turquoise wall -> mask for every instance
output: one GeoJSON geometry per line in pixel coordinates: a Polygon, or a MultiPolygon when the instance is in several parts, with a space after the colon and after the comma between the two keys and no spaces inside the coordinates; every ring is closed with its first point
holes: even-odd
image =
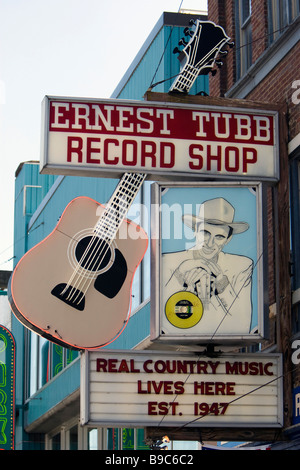
{"type": "MultiPolygon", "coordinates": [[[[132,73],[124,83],[122,90],[117,93],[115,97],[121,99],[133,99],[142,100],[150,85],[168,79],[152,89],[156,92],[168,92],[175,78],[168,80],[180,72],[180,64],[177,58],[177,54],[173,54],[174,47],[178,47],[178,42],[184,35],[184,27],[179,27],[165,26],[157,34],[150,47],[145,53],[132,73]]],[[[194,95],[202,91],[208,94],[209,88],[208,76],[199,76],[190,91],[190,95],[194,95]]]]}

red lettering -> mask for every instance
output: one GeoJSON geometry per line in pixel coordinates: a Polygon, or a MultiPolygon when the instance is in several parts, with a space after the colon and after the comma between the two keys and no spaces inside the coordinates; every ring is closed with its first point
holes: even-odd
{"type": "Polygon", "coordinates": [[[130,359],[130,371],[133,373],[140,373],[140,371],[137,367],[136,369],[135,366],[134,359],[130,359]]]}
{"type": "Polygon", "coordinates": [[[221,166],[222,168],[221,161],[221,154],[222,148],[218,144],[217,149],[217,155],[213,155],[211,152],[211,145],[207,145],[207,169],[209,172],[212,168],[211,167],[211,163],[214,159],[217,163],[217,171],[221,171],[221,166]]]}
{"type": "Polygon", "coordinates": [[[67,162],[71,162],[72,160],[72,155],[77,153],[78,163],[82,163],[82,157],[83,139],[80,137],[68,137],[67,146],[67,162]]]}
{"type": "Polygon", "coordinates": [[[129,373],[129,369],[127,363],[127,362],[124,358],[122,361],[121,359],[120,365],[118,369],[118,372],[124,372],[129,373]]]}
{"type": "Polygon", "coordinates": [[[273,363],[269,363],[265,364],[264,368],[264,372],[265,374],[270,376],[274,375],[272,371],[269,371],[269,368],[273,366],[273,363]]]}
{"type": "Polygon", "coordinates": [[[168,414],[168,410],[169,406],[167,402],[159,402],[158,405],[158,410],[159,410],[158,414],[161,415],[166,415],[168,414]]]}
{"type": "Polygon", "coordinates": [[[194,394],[197,395],[197,394],[204,395],[235,395],[234,386],[235,386],[235,382],[224,382],[226,383],[220,382],[194,382],[194,394]]]}
{"type": "Polygon", "coordinates": [[[122,144],[122,163],[123,165],[132,166],[130,165],[135,166],[137,163],[137,142],[134,140],[124,140],[122,144]],[[131,161],[129,158],[130,153],[131,155],[131,161]],[[131,146],[131,151],[129,150],[130,148],[131,146]]]}
{"type": "Polygon", "coordinates": [[[203,158],[201,154],[197,153],[195,153],[195,149],[196,151],[198,150],[203,151],[203,146],[199,144],[191,144],[189,148],[189,155],[191,158],[197,160],[194,162],[189,162],[189,165],[190,169],[197,170],[201,170],[203,167],[203,158]]]}
{"type": "Polygon", "coordinates": [[[150,158],[151,160],[151,167],[156,167],[156,146],[155,142],[149,141],[142,141],[141,144],[141,166],[146,166],[146,158],[150,158]]]}
{"type": "Polygon", "coordinates": [[[185,389],[184,391],[184,383],[180,381],[178,381],[174,383],[175,393],[179,395],[184,393],[185,389]]]}
{"type": "Polygon", "coordinates": [[[157,415],[156,408],[157,402],[148,402],[148,415],[157,415]]]}
{"type": "Polygon", "coordinates": [[[153,373],[153,370],[149,369],[148,368],[148,364],[151,364],[153,362],[150,358],[149,360],[145,361],[143,367],[144,367],[144,371],[148,373],[153,373]]]}
{"type": "Polygon", "coordinates": [[[225,150],[225,170],[229,172],[238,172],[239,168],[239,149],[235,147],[226,147],[225,150]],[[231,154],[233,157],[233,164],[231,167],[230,162],[230,158],[231,154]]]}
{"type": "Polygon", "coordinates": [[[164,382],[164,394],[173,394],[172,385],[173,387],[173,382],[171,381],[168,381],[164,382]]]}
{"type": "Polygon", "coordinates": [[[110,144],[115,144],[113,145],[117,146],[119,145],[119,141],[116,139],[106,139],[104,140],[103,155],[103,159],[104,163],[110,165],[110,164],[114,165],[118,164],[119,159],[118,158],[116,155],[114,158],[110,158],[110,144]]]}
{"type": "Polygon", "coordinates": [[[173,143],[165,142],[161,142],[160,145],[160,167],[163,168],[171,168],[174,166],[175,162],[175,147],[173,143]],[[168,154],[169,158],[167,163],[166,159],[166,149],[170,149],[169,150],[168,154]]]}
{"type": "Polygon", "coordinates": [[[234,388],[236,384],[234,383],[236,382],[227,382],[226,385],[226,395],[235,395],[235,393],[234,388]]]}
{"type": "Polygon", "coordinates": [[[265,364],[261,362],[237,362],[231,363],[226,360],[225,365],[226,374],[245,375],[249,374],[250,375],[273,375],[273,372],[269,370],[274,364],[270,363],[265,364]]]}
{"type": "Polygon", "coordinates": [[[102,372],[107,372],[107,360],[105,359],[101,359],[97,358],[96,363],[96,371],[99,372],[104,371],[102,372]]]}
{"type": "Polygon", "coordinates": [[[100,159],[93,159],[92,156],[93,153],[100,153],[100,148],[96,148],[91,145],[94,143],[100,143],[100,138],[92,138],[88,137],[87,140],[87,163],[101,164],[100,163],[100,159]]]}
{"type": "Polygon", "coordinates": [[[108,372],[118,372],[117,367],[116,369],[116,365],[118,361],[117,359],[108,359],[108,372]]]}
{"type": "Polygon", "coordinates": [[[159,394],[161,391],[163,387],[164,383],[165,382],[161,382],[157,383],[154,381],[152,381],[152,386],[155,394],[159,394]]]}
{"type": "Polygon", "coordinates": [[[179,403],[177,402],[173,402],[169,403],[165,402],[148,402],[148,415],[158,415],[156,414],[163,415],[167,415],[170,409],[172,415],[176,415],[176,409],[179,403]]]}
{"type": "Polygon", "coordinates": [[[148,393],[146,389],[145,391],[142,387],[143,384],[141,380],[138,380],[137,385],[137,393],[142,394],[146,394],[148,393]]]}
{"type": "Polygon", "coordinates": [[[243,148],[243,173],[247,173],[247,170],[248,164],[253,164],[257,162],[257,150],[253,148],[243,148]],[[250,159],[250,155],[248,158],[248,154],[252,154],[252,156],[250,159]]]}

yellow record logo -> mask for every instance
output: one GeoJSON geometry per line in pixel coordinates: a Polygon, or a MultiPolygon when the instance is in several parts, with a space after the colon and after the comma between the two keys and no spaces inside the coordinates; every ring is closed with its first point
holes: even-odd
{"type": "Polygon", "coordinates": [[[193,327],[199,322],[202,317],[203,313],[203,305],[200,299],[194,294],[190,292],[185,291],[181,291],[174,294],[170,297],[166,303],[165,308],[166,317],[172,325],[182,329],[189,328],[193,327]]]}

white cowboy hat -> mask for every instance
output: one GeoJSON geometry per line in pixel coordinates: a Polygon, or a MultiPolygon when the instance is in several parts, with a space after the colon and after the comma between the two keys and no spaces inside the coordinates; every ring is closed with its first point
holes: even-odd
{"type": "Polygon", "coordinates": [[[214,199],[208,200],[201,204],[200,207],[198,216],[190,214],[183,215],[182,219],[185,224],[194,230],[197,223],[201,222],[205,222],[213,225],[228,226],[232,228],[232,234],[237,234],[245,232],[249,228],[249,224],[245,222],[233,222],[234,216],[235,211],[233,207],[229,202],[222,198],[218,198],[214,199]]]}

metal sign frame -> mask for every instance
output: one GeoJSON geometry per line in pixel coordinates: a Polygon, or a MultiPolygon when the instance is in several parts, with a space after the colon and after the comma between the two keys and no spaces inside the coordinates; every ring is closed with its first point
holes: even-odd
{"type": "MultiPolygon", "coordinates": [[[[267,284],[267,272],[266,223],[265,211],[266,205],[266,191],[262,182],[240,183],[190,183],[156,183],[152,185],[151,202],[151,247],[152,251],[151,264],[151,340],[167,343],[186,344],[243,344],[264,341],[267,330],[268,314],[267,295],[264,288],[267,284]],[[202,282],[197,281],[197,295],[192,294],[191,286],[187,287],[183,270],[186,265],[186,271],[193,274],[192,269],[199,273],[199,279],[205,272],[199,268],[201,259],[193,260],[198,253],[194,251],[195,239],[191,229],[185,230],[183,218],[187,218],[186,209],[197,208],[206,200],[217,201],[220,196],[234,205],[236,200],[237,215],[234,220],[244,220],[250,224],[249,230],[241,234],[233,235],[225,249],[228,254],[222,255],[223,264],[220,269],[227,275],[227,287],[223,287],[223,293],[210,294],[206,306],[199,292],[202,282]],[[249,295],[243,299],[242,293],[247,284],[249,295]],[[251,285],[245,276],[248,269],[251,285]],[[244,201],[249,204],[249,208],[242,206],[244,201]],[[168,234],[163,230],[168,224],[168,234]],[[169,229],[174,223],[174,231],[169,229]],[[252,275],[250,263],[252,259],[252,275]],[[245,303],[239,305],[240,300],[245,303]]],[[[215,280],[213,270],[208,281],[203,277],[206,282],[211,283],[215,280]]]]}

